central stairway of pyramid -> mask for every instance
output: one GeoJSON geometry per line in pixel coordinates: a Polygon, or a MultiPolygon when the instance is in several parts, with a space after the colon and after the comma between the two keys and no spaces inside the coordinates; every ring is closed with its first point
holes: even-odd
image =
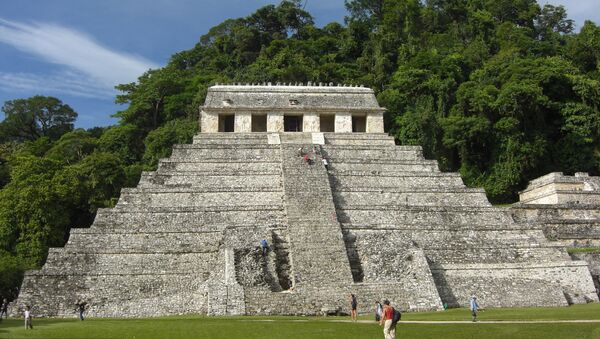
{"type": "Polygon", "coordinates": [[[200,133],[190,145],[176,145],[170,158],[161,160],[156,172],[144,172],[137,188],[124,189],[115,208],[99,210],[91,228],[73,228],[66,246],[51,249],[43,269],[27,272],[16,305],[31,305],[39,316],[73,316],[76,302],[87,301],[91,317],[134,317],[185,314],[234,315],[275,314],[286,315],[349,311],[348,293],[356,294],[361,312],[371,312],[373,301],[386,299],[406,310],[437,310],[443,305],[465,306],[474,293],[485,307],[525,306],[559,306],[598,300],[586,263],[571,260],[564,248],[547,240],[539,226],[513,220],[509,210],[490,206],[483,190],[466,188],[458,174],[439,172],[436,161],[424,160],[420,146],[396,146],[392,138],[382,133],[323,133],[321,146],[313,144],[313,133],[200,133]],[[309,151],[315,162],[307,163],[298,149],[309,151]],[[270,247],[264,255],[260,245],[264,238],[270,247]],[[329,160],[329,170],[320,163],[323,157],[329,160]]]}

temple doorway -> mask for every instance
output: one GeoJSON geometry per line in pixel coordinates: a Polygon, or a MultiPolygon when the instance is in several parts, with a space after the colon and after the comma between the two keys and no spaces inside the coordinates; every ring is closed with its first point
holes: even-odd
{"type": "Polygon", "coordinates": [[[235,115],[231,114],[233,115],[219,115],[218,131],[221,132],[234,132],[235,119],[235,115]]]}
{"type": "Polygon", "coordinates": [[[362,133],[366,132],[366,117],[364,116],[352,116],[352,132],[355,132],[362,133]]]}
{"type": "Polygon", "coordinates": [[[302,132],[303,117],[300,115],[284,115],[284,132],[302,132]]]}
{"type": "Polygon", "coordinates": [[[267,130],[267,117],[265,114],[259,115],[254,115],[253,113],[252,117],[251,130],[253,132],[266,132],[267,130]]]}
{"type": "Polygon", "coordinates": [[[333,114],[323,114],[321,115],[320,116],[320,132],[334,132],[335,130],[335,115],[333,114]]]}

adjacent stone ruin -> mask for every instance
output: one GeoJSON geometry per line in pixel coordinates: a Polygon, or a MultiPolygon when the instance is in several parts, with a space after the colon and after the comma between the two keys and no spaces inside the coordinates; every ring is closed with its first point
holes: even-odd
{"type": "Polygon", "coordinates": [[[441,173],[435,161],[424,159],[420,146],[396,146],[392,138],[383,133],[382,111],[369,88],[341,86],[255,86],[219,85],[210,88],[201,113],[202,131],[190,145],[176,145],[170,158],[161,160],[156,172],[144,172],[137,188],[123,189],[116,208],[99,210],[93,225],[86,229],[73,228],[65,248],[52,248],[43,269],[27,272],[16,305],[33,305],[36,315],[73,317],[76,301],[88,302],[90,317],[133,317],[184,314],[234,315],[349,313],[349,292],[358,295],[360,313],[371,312],[374,301],[387,299],[406,311],[439,310],[444,306],[465,306],[474,293],[485,307],[518,306],[559,306],[598,300],[586,262],[572,260],[562,245],[547,240],[540,225],[523,219],[515,221],[509,209],[491,206],[482,189],[465,188],[458,173],[441,173]],[[265,256],[260,249],[260,239],[266,239],[271,247],[265,256]],[[328,170],[320,163],[323,157],[329,160],[328,170]]]}
{"type": "Polygon", "coordinates": [[[551,173],[530,182],[528,187],[520,193],[520,202],[512,206],[514,217],[518,221],[538,224],[543,230],[547,238],[554,242],[571,249],[571,257],[576,260],[582,260],[587,263],[596,287],[600,289],[600,177],[590,176],[586,173],[577,173],[573,176],[567,176],[562,173],[551,173]]]}

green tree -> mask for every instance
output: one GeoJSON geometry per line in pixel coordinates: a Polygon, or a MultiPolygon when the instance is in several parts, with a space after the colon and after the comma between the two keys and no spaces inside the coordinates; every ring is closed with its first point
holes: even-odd
{"type": "Polygon", "coordinates": [[[57,197],[52,186],[52,179],[55,173],[60,167],[59,163],[53,160],[28,156],[16,158],[11,169],[11,182],[0,191],[0,245],[2,249],[23,259],[23,264],[31,267],[39,265],[46,259],[48,247],[63,245],[69,226],[69,212],[67,208],[57,197]]]}
{"type": "Polygon", "coordinates": [[[168,157],[171,153],[174,144],[179,144],[190,143],[193,137],[198,131],[198,125],[196,121],[184,120],[173,120],[149,133],[145,140],[146,151],[143,158],[145,162],[151,165],[156,165],[159,159],[168,157]]]}
{"type": "Polygon", "coordinates": [[[35,96],[27,99],[21,99],[11,100],[4,103],[2,110],[5,114],[5,119],[0,125],[0,132],[6,140],[15,140],[17,141],[34,140],[44,136],[48,137],[53,140],[57,139],[63,134],[73,129],[73,124],[78,114],[68,105],[53,97],[35,96]]]}
{"type": "Polygon", "coordinates": [[[144,150],[143,140],[144,132],[132,124],[127,124],[123,123],[116,126],[112,126],[107,129],[98,140],[98,144],[99,150],[115,154],[127,164],[132,164],[141,160],[144,150]]]}
{"type": "Polygon", "coordinates": [[[97,139],[93,137],[90,133],[82,129],[77,129],[61,136],[61,138],[54,143],[50,149],[46,152],[45,156],[64,163],[69,164],[77,163],[96,149],[97,145],[97,139]]]}
{"type": "Polygon", "coordinates": [[[130,123],[135,125],[140,129],[148,131],[157,127],[164,121],[164,107],[168,96],[175,94],[181,91],[182,85],[178,71],[173,69],[166,68],[157,70],[150,70],[140,77],[137,84],[133,83],[120,85],[116,86],[117,89],[125,93],[117,96],[116,102],[120,104],[129,104],[127,109],[114,115],[121,118],[124,123],[130,123]]]}

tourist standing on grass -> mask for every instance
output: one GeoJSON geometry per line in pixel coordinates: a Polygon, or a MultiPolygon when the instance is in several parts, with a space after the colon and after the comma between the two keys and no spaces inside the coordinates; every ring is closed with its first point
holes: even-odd
{"type": "Polygon", "coordinates": [[[383,312],[383,308],[382,304],[378,301],[376,301],[375,304],[375,321],[379,322],[381,319],[382,314],[383,312]]]}
{"type": "Polygon", "coordinates": [[[1,319],[2,315],[4,315],[6,319],[7,318],[7,314],[8,302],[6,298],[4,298],[2,303],[0,307],[0,317],[1,319]]]}
{"type": "Polygon", "coordinates": [[[350,295],[351,313],[351,319],[354,321],[358,320],[357,319],[357,300],[355,295],[351,293],[350,295]]]}
{"type": "Polygon", "coordinates": [[[79,316],[81,321],[85,320],[84,319],[84,314],[85,310],[86,302],[79,302],[76,304],[79,312],[79,316]]]}
{"type": "Polygon", "coordinates": [[[383,331],[384,335],[384,339],[394,339],[395,337],[396,325],[393,321],[394,315],[394,310],[391,306],[389,300],[384,300],[383,311],[382,316],[379,324],[384,326],[383,331]]]}
{"type": "Polygon", "coordinates": [[[32,322],[32,317],[30,311],[30,307],[26,305],[24,313],[25,323],[25,329],[33,329],[32,322]]]}
{"type": "Polygon", "coordinates": [[[479,306],[477,300],[476,296],[472,296],[470,300],[470,308],[472,315],[472,321],[475,322],[477,321],[477,314],[479,306]]]}

